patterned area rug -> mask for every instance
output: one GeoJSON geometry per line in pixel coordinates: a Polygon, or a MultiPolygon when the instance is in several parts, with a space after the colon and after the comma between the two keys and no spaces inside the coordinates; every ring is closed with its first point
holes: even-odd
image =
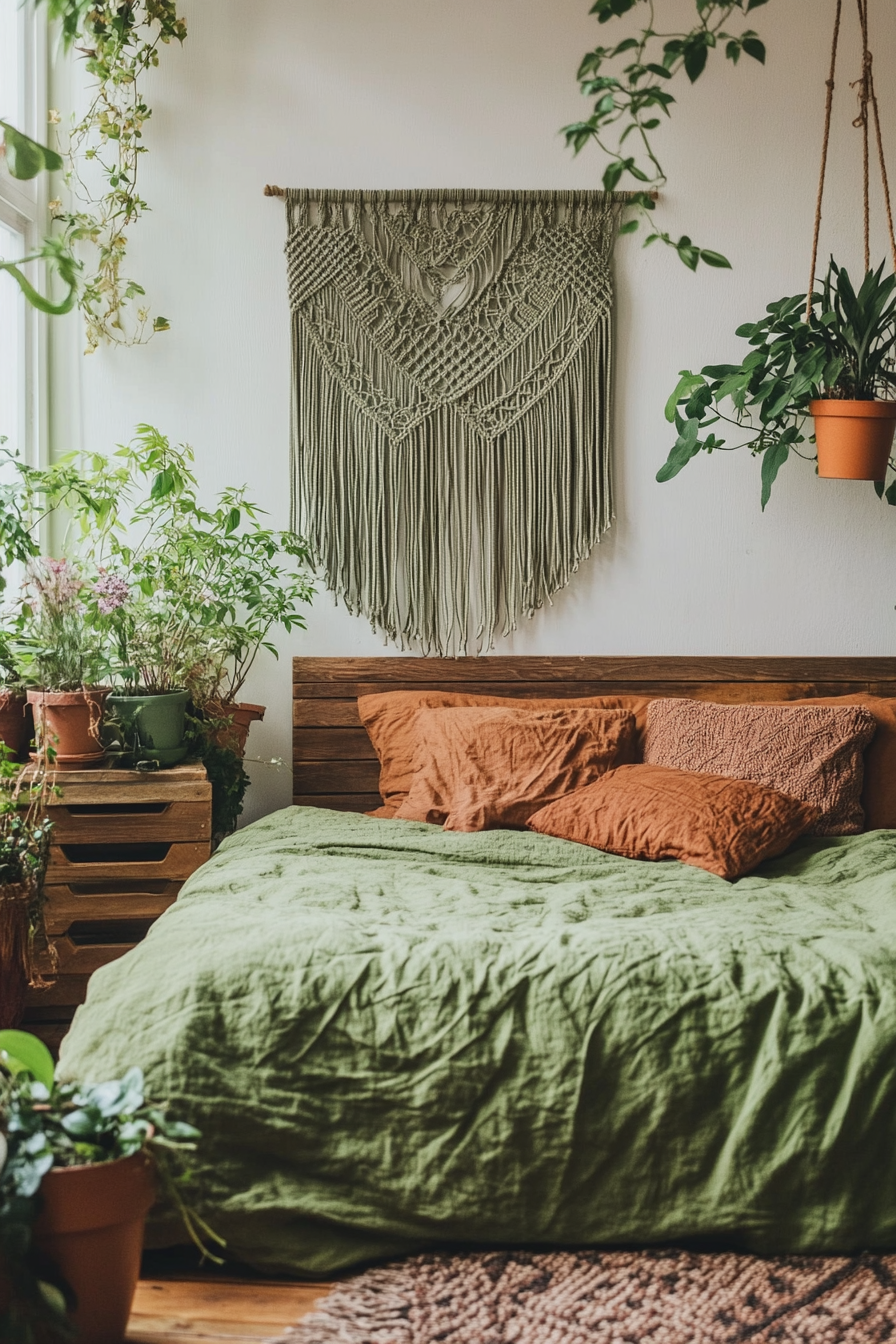
{"type": "Polygon", "coordinates": [[[632,1252],[503,1252],[463,1255],[425,1255],[366,1272],[340,1286],[277,1344],[737,1344],[873,1344],[896,1339],[896,1256],[758,1258],[739,1254],[700,1254],[676,1251],[632,1252]]]}

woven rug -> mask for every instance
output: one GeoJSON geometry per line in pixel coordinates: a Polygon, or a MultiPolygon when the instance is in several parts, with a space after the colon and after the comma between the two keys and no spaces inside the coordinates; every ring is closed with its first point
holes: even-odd
{"type": "Polygon", "coordinates": [[[736,1344],[876,1344],[896,1337],[896,1256],[760,1258],[735,1254],[700,1254],[676,1251],[638,1252],[579,1252],[424,1255],[368,1271],[339,1286],[277,1344],[643,1344],[736,1344]]]}

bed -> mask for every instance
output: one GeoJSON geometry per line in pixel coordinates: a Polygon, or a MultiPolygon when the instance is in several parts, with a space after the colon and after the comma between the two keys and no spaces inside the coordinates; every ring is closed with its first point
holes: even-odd
{"type": "MultiPolygon", "coordinates": [[[[377,764],[357,716],[356,696],[374,690],[448,685],[472,693],[572,697],[612,690],[748,701],[868,692],[896,697],[893,663],[884,659],[297,659],[295,663],[295,807],[269,816],[229,838],[134,951],[96,974],[60,1055],[62,1074],[99,1079],[141,1064],[154,1095],[168,1098],[203,1130],[192,1196],[238,1258],[270,1271],[322,1275],[374,1258],[438,1245],[727,1244],[762,1252],[843,1252],[896,1244],[896,831],[804,841],[734,884],[678,863],[643,863],[527,831],[446,832],[423,823],[384,821],[361,815],[379,802],[377,764]]],[[[176,1223],[160,1208],[151,1230],[155,1244],[179,1238],[176,1223]]]]}

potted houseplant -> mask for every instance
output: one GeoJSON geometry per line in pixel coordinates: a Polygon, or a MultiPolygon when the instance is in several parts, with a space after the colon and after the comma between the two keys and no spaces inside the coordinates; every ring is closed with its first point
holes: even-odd
{"type": "Polygon", "coordinates": [[[105,700],[110,688],[99,684],[108,673],[109,663],[101,634],[86,616],[91,589],[79,567],[66,559],[37,558],[29,562],[23,587],[23,620],[15,642],[15,654],[35,716],[36,741],[54,748],[56,770],[81,769],[100,765],[105,755],[100,733],[105,700]]]}
{"type": "MultiPolygon", "coordinates": [[[[883,276],[884,265],[867,272],[857,293],[846,271],[831,258],[827,276],[808,301],[803,294],[768,304],[766,317],[736,329],[752,348],[740,364],[706,365],[699,374],[684,370],[666,408],[667,419],[674,422],[679,435],[656,479],[670,481],[699,451],[731,450],[715,429],[722,421],[748,433],[744,445],[761,458],[762,508],[766,507],[776,475],[792,451],[801,457],[800,444],[815,441],[819,476],[873,480],[882,494],[896,422],[896,400],[889,399],[896,387],[896,276],[883,276]],[[809,416],[814,417],[814,434],[809,428],[809,416]]],[[[896,503],[892,485],[887,492],[888,501],[896,503]]]]}
{"type": "Polygon", "coordinates": [[[41,986],[43,982],[36,969],[35,951],[48,946],[43,917],[43,880],[48,860],[51,825],[47,817],[49,758],[42,754],[33,767],[24,768],[16,764],[9,748],[0,743],[0,1028],[16,1027],[21,1019],[28,985],[41,986]]]}
{"type": "MultiPolygon", "coordinates": [[[[108,459],[91,458],[79,487],[81,504],[73,507],[81,532],[79,543],[110,587],[115,575],[130,596],[107,618],[99,608],[94,615],[97,626],[107,619],[119,667],[126,669],[124,691],[130,698],[145,690],[172,692],[179,688],[192,706],[186,745],[205,761],[217,797],[216,811],[226,832],[234,826],[249,779],[241,763],[250,723],[262,717],[265,707],[240,701],[239,695],[261,649],[278,656],[269,634],[277,625],[288,631],[305,626],[300,609],[314,594],[304,567],[309,557],[304,542],[293,533],[265,527],[262,513],[241,488],[222,490],[209,508],[201,504],[191,448],[173,445],[155,428],[141,424],[132,443],[108,459]],[[105,502],[98,514],[97,499],[105,502]]],[[[117,693],[109,699],[110,713],[127,722],[130,710],[117,693]]]]}
{"type": "Polygon", "coordinates": [[[90,1085],[56,1080],[51,1054],[38,1039],[21,1031],[0,1032],[0,1291],[5,1280],[5,1303],[0,1299],[0,1337],[36,1341],[55,1334],[64,1339],[76,1334],[92,1344],[121,1344],[139,1272],[145,1219],[158,1188],[177,1205],[192,1240],[213,1260],[207,1241],[224,1244],[185,1202],[179,1188],[185,1176],[177,1161],[194,1149],[200,1133],[145,1098],[142,1072],[134,1067],[120,1080],[90,1085]]]}

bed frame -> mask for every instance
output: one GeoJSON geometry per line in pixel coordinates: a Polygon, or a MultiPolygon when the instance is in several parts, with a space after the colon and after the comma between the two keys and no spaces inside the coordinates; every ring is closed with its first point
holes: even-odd
{"type": "Polygon", "coordinates": [[[387,656],[378,658],[294,658],[293,699],[294,749],[294,803],[363,813],[380,805],[378,762],[354,703],[359,695],[401,689],[440,689],[484,695],[565,698],[620,693],[712,699],[719,697],[727,702],[792,699],[864,692],[896,697],[896,658],[876,657],[791,658],[691,657],[515,656],[447,659],[387,656]]]}

